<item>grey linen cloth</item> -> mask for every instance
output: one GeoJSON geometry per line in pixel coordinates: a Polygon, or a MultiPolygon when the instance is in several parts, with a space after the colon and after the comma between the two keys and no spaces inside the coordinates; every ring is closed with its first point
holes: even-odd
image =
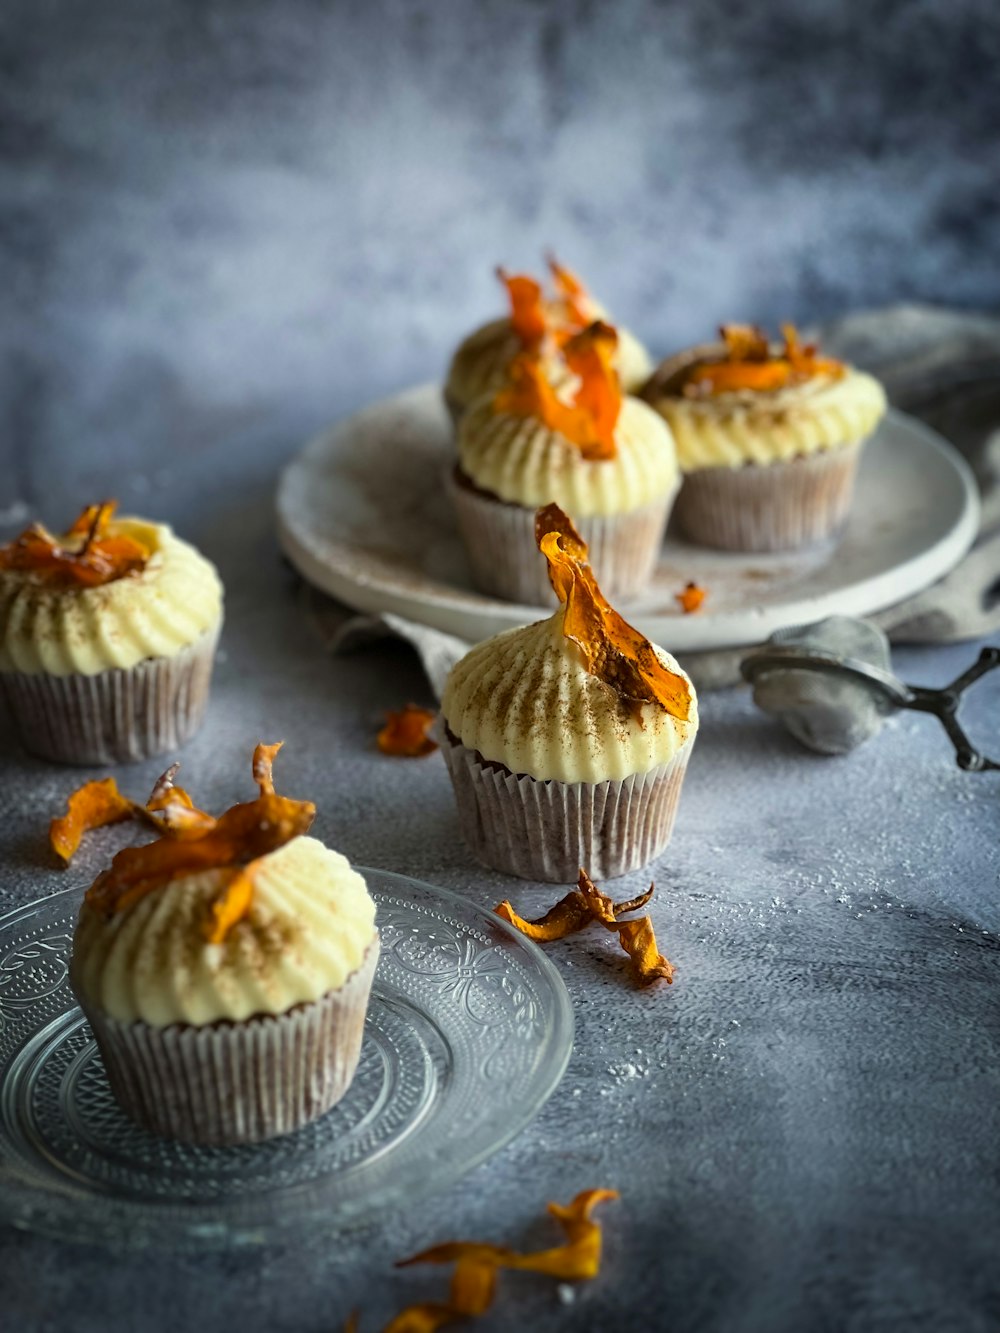
{"type": "MultiPolygon", "coordinates": [[[[914,305],[903,305],[845,317],[815,330],[827,351],[871,371],[882,381],[893,404],[935,428],[963,454],[976,476],[982,499],[981,529],[972,550],[954,570],[929,588],[870,617],[896,643],[935,643],[980,638],[1000,628],[1000,318],[914,305]]],[[[310,589],[309,606],[332,652],[348,651],[382,636],[397,636],[409,642],[419,654],[434,693],[439,697],[450,666],[470,647],[465,641],[393,615],[374,617],[356,615],[310,589]]],[[[699,689],[720,688],[739,682],[738,663],[749,649],[743,647],[688,654],[680,659],[699,689]]]]}

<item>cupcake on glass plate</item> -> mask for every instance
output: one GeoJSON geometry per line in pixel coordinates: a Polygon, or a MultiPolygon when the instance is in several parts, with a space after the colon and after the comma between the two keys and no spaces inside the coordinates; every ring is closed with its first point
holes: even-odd
{"type": "Polygon", "coordinates": [[[821,357],[814,345],[802,345],[793,326],[784,326],[784,344],[775,346],[759,328],[724,325],[719,343],[692,348],[661,363],[642,393],[671,426],[685,480],[675,508],[676,522],[687,538],[708,547],[753,552],[787,550],[824,539],[839,530],[849,511],[861,448],[886,411],[885,393],[876,379],[837,360],[821,357]]]}
{"type": "Polygon", "coordinates": [[[670,840],[683,779],[698,727],[697,701],[693,685],[670,654],[647,640],[617,614],[602,595],[587,560],[587,548],[566,515],[553,504],[538,511],[536,535],[561,606],[549,619],[500,634],[477,645],[455,665],[447,680],[440,709],[442,748],[455,792],[462,832],[474,855],[489,866],[524,878],[575,883],[581,865],[596,879],[614,878],[655,859],[670,840]]]}
{"type": "Polygon", "coordinates": [[[69,979],[94,1033],[113,1093],[125,1112],[144,1128],[162,1136],[214,1146],[248,1143],[286,1134],[325,1113],[345,1094],[357,1066],[368,999],[379,950],[374,903],[363,880],[342,856],[306,834],[316,813],[313,804],[275,795],[271,773],[276,746],[257,746],[253,766],[260,795],[214,818],[196,808],[168,770],[144,807],[122,798],[112,779],[87,785],[71,797],[66,816],[53,822],[52,845],[68,860],[85,829],[136,815],[160,834],[152,843],[121,850],[85,894],[73,940],[69,979]]]}
{"type": "Polygon", "coordinates": [[[182,745],[200,725],[207,702],[216,646],[222,623],[222,586],[214,566],[167,526],[137,518],[116,518],[114,501],[86,508],[66,534],[55,536],[37,522],[0,550],[0,683],[25,748],[39,756],[61,762],[87,764],[140,760],[182,745]]]}
{"type": "MultiPolygon", "coordinates": [[[[498,268],[498,276],[507,290],[511,313],[476,330],[462,342],[452,358],[444,390],[445,403],[456,425],[471,402],[484,393],[496,391],[505,385],[512,362],[525,351],[537,354],[555,377],[562,373],[557,354],[560,345],[598,319],[607,321],[607,312],[589,294],[576,276],[551,257],[548,262],[554,290],[547,295],[539,283],[525,275],[510,275],[498,268]]],[[[626,392],[637,390],[647,379],[653,365],[643,345],[625,329],[618,329],[618,341],[613,362],[626,392]]]]}
{"type": "Polygon", "coordinates": [[[562,349],[566,376],[560,389],[538,357],[526,352],[513,363],[506,386],[477,399],[464,415],[458,433],[458,463],[449,475],[449,486],[475,581],[485,593],[534,606],[552,604],[553,597],[545,562],[535,543],[535,509],[553,502],[568,512],[588,545],[596,575],[609,595],[625,599],[641,592],[651,577],[680,478],[672,436],[661,417],[642,401],[624,395],[613,367],[616,330],[599,322],[578,333],[562,349]]]}

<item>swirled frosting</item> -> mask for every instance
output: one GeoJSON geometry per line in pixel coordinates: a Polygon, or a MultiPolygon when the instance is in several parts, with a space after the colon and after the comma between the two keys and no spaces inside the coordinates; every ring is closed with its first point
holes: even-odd
{"type": "MultiPolygon", "coordinates": [[[[504,387],[511,364],[524,350],[524,345],[514,332],[509,318],[502,318],[487,324],[476,330],[460,344],[451,362],[444,390],[446,399],[455,411],[464,411],[477,397],[488,392],[495,392],[504,387]]],[[[618,341],[614,362],[623,388],[627,393],[636,390],[648,379],[652,365],[649,355],[637,338],[626,329],[616,326],[618,341]]],[[[559,363],[553,356],[548,363],[554,379],[559,377],[559,363]]],[[[600,308],[595,306],[594,319],[600,317],[600,308]]]]}
{"type": "Polygon", "coordinates": [[[477,486],[509,502],[532,508],[553,502],[577,518],[625,513],[647,504],[672,490],[680,477],[671,434],[661,417],[635,398],[624,398],[615,431],[616,457],[604,461],[585,460],[577,446],[536,419],[494,411],[492,393],[476,401],[462,419],[458,439],[459,466],[465,475],[477,486]]]}
{"type": "Polygon", "coordinates": [[[821,374],[770,392],[746,390],[688,397],[681,392],[684,369],[719,352],[717,345],[695,348],[661,364],[644,396],[667,421],[673,433],[682,472],[715,467],[740,467],[746,463],[769,464],[864,441],[873,431],[886,410],[886,395],[876,378],[848,366],[839,378],[821,374]]]}
{"type": "MultiPolygon", "coordinates": [[[[447,680],[441,706],[444,723],[467,749],[478,751],[483,758],[539,780],[597,783],[643,773],[672,760],[694,738],[698,725],[697,703],[692,685],[688,715],[678,720],[658,704],[645,704],[637,713],[624,704],[612,687],[587,670],[579,647],[563,635],[563,607],[551,617],[526,627],[513,629],[480,643],[456,664],[447,680]]],[[[687,678],[669,652],[655,645],[656,656],[669,670],[687,678]]]]}
{"type": "Polygon", "coordinates": [[[30,573],[0,570],[0,671],[64,676],[74,673],[92,675],[114,668],[127,669],[148,658],[171,658],[205,634],[217,630],[222,615],[222,586],[214,566],[192,546],[176,537],[169,526],[131,518],[112,519],[108,532],[133,535],[151,551],[142,571],[95,587],[53,587],[42,582],[30,573]]]}
{"type": "Polygon", "coordinates": [[[199,1026],[221,1020],[241,1021],[257,1014],[281,1014],[298,1004],[311,1002],[342,986],[360,965],[375,936],[375,906],[363,880],[344,857],[310,836],[299,836],[261,860],[255,874],[252,906],[220,946],[207,943],[202,928],[209,906],[221,887],[226,871],[210,870],[186,876],[144,896],[123,912],[107,918],[84,903],[74,936],[71,972],[75,989],[84,1001],[123,1023],[139,1020],[160,1028],[179,1022],[199,1026]]]}

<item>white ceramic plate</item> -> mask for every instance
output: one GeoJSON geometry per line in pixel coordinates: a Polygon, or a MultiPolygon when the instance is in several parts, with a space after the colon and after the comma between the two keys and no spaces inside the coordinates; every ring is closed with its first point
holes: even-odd
{"type": "MultiPolygon", "coordinates": [[[[644,634],[678,652],[757,643],[782,626],[809,622],[831,614],[868,615],[921,590],[952,568],[972,544],[978,525],[978,496],[972,475],[960,456],[929,428],[892,411],[863,452],[853,512],[839,542],[801,552],[751,556],[708,551],[668,535],[652,585],[642,597],[619,607],[644,634]],[[682,614],[674,597],[690,579],[709,590],[704,608],[695,615],[682,614]]],[[[539,619],[539,610],[489,597],[474,590],[442,480],[455,446],[437,386],[423,385],[377,403],[315,438],[285,469],[279,485],[277,508],[280,542],[291,561],[312,584],[363,612],[391,612],[472,641],[539,619]]]]}

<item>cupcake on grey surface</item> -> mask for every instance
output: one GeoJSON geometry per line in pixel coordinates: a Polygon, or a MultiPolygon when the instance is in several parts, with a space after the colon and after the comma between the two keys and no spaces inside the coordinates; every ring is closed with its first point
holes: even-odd
{"type": "Polygon", "coordinates": [[[563,348],[564,381],[558,389],[539,357],[526,353],[515,361],[504,389],[481,396],[464,415],[458,434],[458,460],[449,482],[459,526],[477,586],[487,593],[529,605],[552,605],[553,597],[545,562],[535,543],[534,517],[537,507],[554,502],[568,513],[588,545],[596,575],[610,596],[631,597],[641,592],[651,578],[680,478],[672,437],[663,420],[646,404],[622,394],[613,366],[616,330],[598,321],[577,335],[563,348]]]}
{"type": "MultiPolygon", "coordinates": [[[[307,835],[316,807],[274,794],[270,765],[277,747],[259,746],[253,762],[260,795],[213,818],[193,806],[167,773],[147,806],[132,809],[161,832],[153,843],[122,850],[86,893],[73,938],[70,981],[94,1033],[113,1093],[125,1112],[143,1127],[162,1136],[209,1145],[250,1143],[288,1133],[329,1111],[346,1093],[358,1064],[367,1005],[379,949],[374,903],[362,878],[343,856],[307,835]]],[[[66,820],[53,823],[53,846],[71,856],[75,834],[66,843],[66,821],[89,827],[122,816],[113,803],[129,804],[105,784],[89,784],[72,798],[66,820]]]]}
{"type": "Polygon", "coordinates": [[[575,883],[581,865],[596,878],[613,878],[653,861],[670,841],[684,775],[699,723],[694,687],[671,655],[627,624],[603,598],[586,559],[587,548],[565,514],[553,505],[538,512],[537,535],[561,606],[550,618],[482,641],[455,665],[446,682],[441,708],[442,748],[455,792],[462,832],[473,853],[489,866],[524,878],[575,883]]]}
{"type": "Polygon", "coordinates": [[[704,546],[755,552],[786,550],[828,538],[844,524],[850,507],[862,444],[874,432],[886,409],[885,393],[876,379],[837,360],[820,356],[815,346],[801,344],[793,326],[785,326],[783,345],[772,344],[758,328],[724,325],[719,343],[694,347],[662,362],[642,393],[671,426],[685,479],[673,513],[685,537],[704,546]]]}
{"type": "Polygon", "coordinates": [[[67,533],[57,537],[36,523],[0,550],[0,684],[25,748],[42,757],[68,763],[112,763],[144,759],[182,745],[200,725],[207,703],[215,652],[222,622],[222,586],[214,566],[166,525],[137,518],[116,518],[114,501],[86,508],[67,533]]]}
{"type": "MultiPolygon", "coordinates": [[[[558,359],[558,347],[596,320],[609,320],[606,310],[590,296],[576,276],[550,256],[548,263],[554,289],[547,295],[539,283],[527,275],[509,275],[501,268],[496,272],[506,289],[511,313],[477,329],[462,342],[452,358],[444,389],[445,402],[456,426],[469,405],[483,393],[496,392],[506,384],[512,363],[525,351],[538,355],[548,372],[557,380],[564,372],[558,359]]],[[[644,347],[627,329],[619,328],[613,363],[626,392],[636,391],[648,378],[652,364],[644,347]]]]}

